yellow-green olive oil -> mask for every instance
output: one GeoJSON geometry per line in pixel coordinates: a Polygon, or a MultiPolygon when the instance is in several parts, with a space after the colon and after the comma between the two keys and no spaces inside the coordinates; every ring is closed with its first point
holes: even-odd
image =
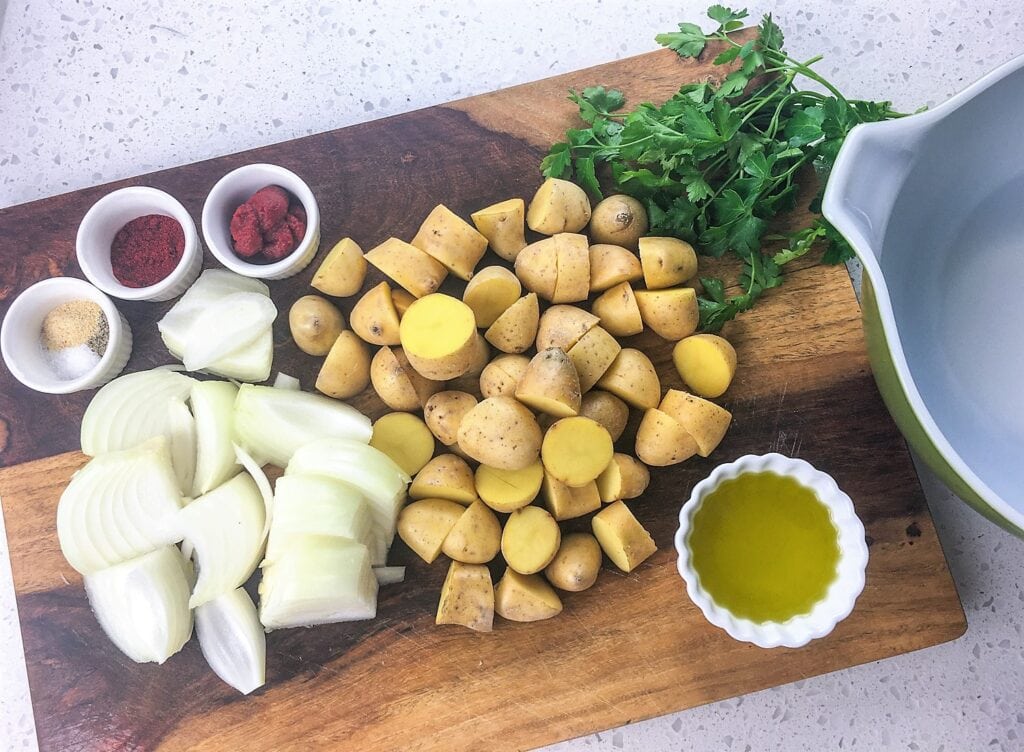
{"type": "Polygon", "coordinates": [[[756,622],[783,622],[794,616],[808,613],[817,602],[822,600],[835,577],[839,557],[838,534],[827,508],[812,491],[791,478],[767,472],[746,473],[722,483],[703,500],[701,507],[694,516],[688,542],[694,568],[704,589],[715,602],[737,616],[756,622]]]}

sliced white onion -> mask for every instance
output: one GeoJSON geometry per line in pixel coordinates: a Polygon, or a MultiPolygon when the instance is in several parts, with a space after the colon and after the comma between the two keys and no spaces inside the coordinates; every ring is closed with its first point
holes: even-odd
{"type": "Polygon", "coordinates": [[[261,382],[268,379],[272,370],[273,352],[273,337],[272,332],[269,328],[243,349],[229,354],[204,369],[205,372],[244,382],[261,382]]]}
{"type": "Polygon", "coordinates": [[[350,439],[367,445],[372,433],[370,420],[354,408],[342,402],[313,393],[248,384],[243,384],[239,389],[235,405],[234,422],[235,441],[260,462],[269,462],[283,468],[298,448],[315,440],[327,437],[350,439]]]}
{"type": "Polygon", "coordinates": [[[278,372],[272,385],[275,388],[281,389],[300,390],[300,383],[299,379],[284,372],[278,372]]]}
{"type": "Polygon", "coordinates": [[[265,556],[265,563],[270,563],[284,551],[297,543],[301,544],[306,534],[317,534],[348,539],[369,546],[371,539],[372,516],[368,505],[359,491],[352,486],[334,479],[320,476],[291,475],[279,478],[275,487],[273,520],[265,556]]]}
{"type": "Polygon", "coordinates": [[[197,458],[197,435],[196,422],[184,401],[178,398],[172,398],[168,404],[168,423],[172,463],[182,494],[191,495],[197,458]]]}
{"type": "Polygon", "coordinates": [[[182,502],[178,481],[174,473],[167,439],[159,436],[131,449],[106,453],[93,459],[75,474],[61,496],[57,511],[57,533],[62,552],[71,566],[82,574],[89,574],[182,539],[176,520],[182,502]]]}
{"type": "Polygon", "coordinates": [[[374,618],[376,614],[377,581],[371,568],[369,552],[365,546],[340,538],[311,535],[303,537],[301,543],[290,547],[272,564],[265,566],[259,587],[260,599],[260,619],[266,630],[374,618]]]}
{"type": "Polygon", "coordinates": [[[270,329],[277,314],[276,307],[269,297],[253,292],[239,292],[228,295],[202,310],[195,318],[182,354],[182,360],[187,370],[196,371],[209,367],[229,354],[243,351],[261,335],[270,329]]]}
{"type": "Polygon", "coordinates": [[[141,663],[149,662],[162,663],[181,649],[192,634],[192,615],[188,605],[189,591],[184,560],[176,546],[164,546],[141,556],[85,576],[84,583],[89,602],[103,630],[115,645],[132,660],[141,663]]]}
{"type": "Polygon", "coordinates": [[[400,583],[404,581],[406,568],[405,566],[378,566],[372,568],[379,586],[383,586],[387,585],[400,583]]]}
{"type": "Polygon", "coordinates": [[[195,379],[180,373],[161,368],[121,376],[104,385],[91,400],[82,419],[81,438],[82,452],[94,457],[107,452],[128,449],[156,436],[171,436],[171,412],[168,407],[171,400],[187,400],[195,379]]]}
{"type": "Polygon", "coordinates": [[[383,564],[394,537],[397,517],[405,498],[406,487],[411,478],[386,455],[373,447],[352,440],[328,438],[314,441],[300,447],[287,465],[286,475],[322,475],[350,484],[361,492],[370,506],[373,522],[372,563],[383,564]]]}
{"type": "Polygon", "coordinates": [[[195,417],[197,451],[196,466],[191,495],[199,496],[213,489],[236,473],[237,463],[232,443],[234,403],[238,387],[227,381],[196,381],[192,387],[190,398],[192,410],[195,417]]]}
{"type": "Polygon", "coordinates": [[[216,597],[195,610],[195,626],[202,652],[212,670],[225,682],[243,694],[248,694],[265,683],[266,637],[258,617],[257,609],[247,592],[241,587],[216,597]]]}
{"type": "Polygon", "coordinates": [[[266,284],[257,279],[246,277],[223,269],[208,269],[203,271],[197,279],[157,324],[160,334],[171,353],[180,358],[183,354],[190,330],[196,319],[204,310],[225,296],[240,292],[255,292],[269,297],[269,289],[266,284]]]}
{"type": "Polygon", "coordinates": [[[193,608],[243,584],[254,571],[262,553],[265,515],[264,503],[254,480],[246,473],[240,473],[232,479],[192,502],[179,512],[179,524],[185,538],[193,547],[198,570],[197,580],[188,605],[193,608]]]}
{"type": "Polygon", "coordinates": [[[261,543],[266,541],[273,521],[274,501],[274,492],[266,475],[254,458],[237,445],[233,444],[232,447],[238,462],[253,479],[260,493],[264,506],[264,524],[261,535],[261,543]]]}

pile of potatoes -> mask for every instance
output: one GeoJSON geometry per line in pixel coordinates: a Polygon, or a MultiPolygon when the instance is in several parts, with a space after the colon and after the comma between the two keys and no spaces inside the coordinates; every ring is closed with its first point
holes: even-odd
{"type": "Polygon", "coordinates": [[[624,501],[642,495],[650,480],[648,465],[663,466],[712,453],[731,423],[730,413],[710,400],[726,392],[736,370],[736,353],[725,338],[696,332],[699,319],[694,281],[698,261],[691,245],[673,238],[644,237],[649,224],[643,206],[629,196],[610,196],[592,209],[586,193],[570,181],[547,179],[527,207],[521,198],[504,201],[472,213],[472,225],[440,204],[429,214],[410,243],[393,237],[365,253],[348,237],[331,249],[315,274],[311,286],[328,296],[349,297],[361,291],[370,264],[398,286],[383,281],[358,298],[346,322],[337,307],[319,294],[298,299],[289,314],[295,344],[311,355],[326,356],[315,387],[330,396],[346,400],[371,386],[392,411],[375,422],[372,442],[414,476],[397,528],[402,540],[428,563],[444,554],[452,561],[441,592],[436,621],[490,632],[494,614],[519,622],[555,617],[563,607],[557,591],[577,592],[594,585],[604,556],[628,573],[656,551],[655,542],[624,501]],[[617,338],[638,334],[646,328],[676,343],[672,360],[690,391],[663,390],[655,366],[642,350],[622,346],[617,338]],[[643,411],[633,456],[613,449],[627,424],[630,408],[643,411]],[[560,522],[592,514],[590,532],[562,533],[560,522]],[[466,282],[460,299],[437,291],[449,273],[466,282]],[[495,586],[486,565],[500,553],[508,566],[495,586]],[[476,269],[488,248],[515,268],[497,265],[476,269]],[[549,237],[527,244],[525,227],[549,237]],[[435,457],[435,440],[444,447],[435,457]]]}

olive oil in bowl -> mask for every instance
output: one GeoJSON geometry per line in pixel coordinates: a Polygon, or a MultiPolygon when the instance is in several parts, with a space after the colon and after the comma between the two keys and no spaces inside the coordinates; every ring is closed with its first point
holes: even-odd
{"type": "Polygon", "coordinates": [[[737,616],[756,622],[783,622],[794,616],[809,613],[814,605],[825,597],[829,585],[834,581],[839,557],[838,534],[827,508],[812,490],[790,477],[770,472],[747,472],[722,483],[704,498],[701,508],[695,513],[688,543],[692,556],[692,565],[703,587],[714,601],[737,616]]]}
{"type": "Polygon", "coordinates": [[[763,647],[798,647],[825,635],[850,614],[864,586],[868,554],[864,530],[851,501],[831,477],[802,460],[772,453],[764,455],[747,455],[717,468],[695,487],[679,513],[680,526],[675,537],[678,570],[686,584],[686,593],[711,623],[725,630],[731,637],[763,647]]]}

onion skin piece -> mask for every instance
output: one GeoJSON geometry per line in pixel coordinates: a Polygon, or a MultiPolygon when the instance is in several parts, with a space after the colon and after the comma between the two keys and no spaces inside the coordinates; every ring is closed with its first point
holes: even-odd
{"type": "Polygon", "coordinates": [[[182,501],[178,482],[172,467],[168,441],[162,435],[131,449],[107,453],[93,459],[74,475],[62,494],[57,510],[57,533],[62,552],[70,565],[84,576],[142,555],[165,545],[180,541],[182,536],[176,524],[182,501]]]}
{"type": "Polygon", "coordinates": [[[303,445],[323,438],[341,438],[368,444],[372,433],[370,420],[354,408],[342,402],[321,395],[300,391],[247,384],[242,384],[239,389],[234,410],[234,441],[262,464],[268,462],[282,468],[286,467],[293,454],[303,445]]]}
{"type": "Polygon", "coordinates": [[[189,586],[185,561],[176,546],[164,546],[139,557],[84,577],[85,589],[91,606],[103,630],[115,645],[130,658],[139,663],[153,662],[161,664],[181,649],[191,636],[193,623],[192,614],[188,606],[189,586]]]}
{"type": "Polygon", "coordinates": [[[105,385],[94,395],[83,416],[81,431],[81,445],[83,453],[94,457],[107,452],[130,449],[155,436],[170,436],[170,413],[168,406],[172,399],[187,400],[194,380],[186,375],[162,368],[122,375],[105,385]]]}
{"type": "Polygon", "coordinates": [[[186,506],[179,512],[179,524],[185,538],[194,548],[194,555],[198,565],[198,577],[189,602],[189,607],[194,608],[242,585],[254,571],[262,555],[266,513],[262,496],[253,478],[246,473],[240,473],[232,479],[186,506]]]}
{"type": "Polygon", "coordinates": [[[201,649],[211,669],[225,682],[241,693],[247,695],[265,683],[266,639],[256,607],[247,592],[241,587],[219,596],[195,609],[195,627],[201,649]]]}

